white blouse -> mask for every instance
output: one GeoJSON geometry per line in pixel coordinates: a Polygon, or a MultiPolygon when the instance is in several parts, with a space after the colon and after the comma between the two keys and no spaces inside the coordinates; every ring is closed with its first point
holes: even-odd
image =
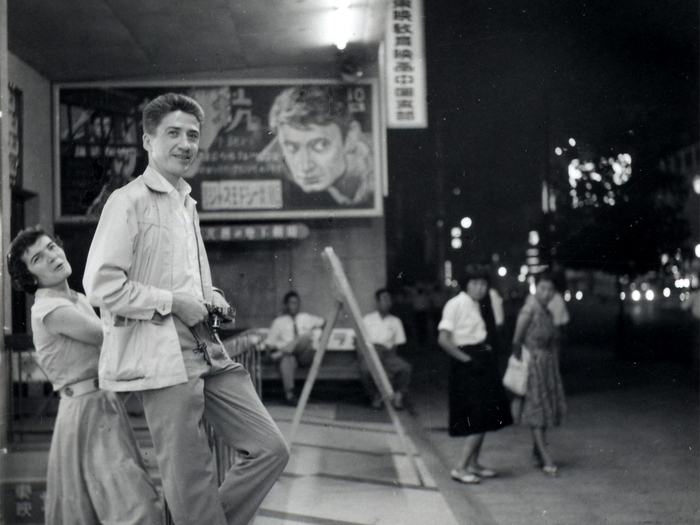
{"type": "Polygon", "coordinates": [[[444,330],[452,333],[452,342],[457,346],[472,345],[481,343],[485,341],[487,334],[486,326],[480,312],[480,305],[475,301],[466,293],[462,291],[446,303],[444,307],[441,320],[438,326],[438,330],[444,330]]]}

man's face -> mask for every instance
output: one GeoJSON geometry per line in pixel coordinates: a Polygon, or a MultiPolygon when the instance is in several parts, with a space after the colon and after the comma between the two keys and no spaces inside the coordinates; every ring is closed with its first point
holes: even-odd
{"type": "Polygon", "coordinates": [[[42,288],[55,286],[61,283],[71,275],[72,269],[66,258],[64,250],[59,246],[48,236],[42,234],[33,245],[29,247],[21,257],[22,260],[31,274],[36,277],[38,286],[42,288]]]}
{"type": "Polygon", "coordinates": [[[377,300],[377,304],[378,310],[381,315],[386,315],[390,312],[392,305],[392,299],[390,294],[386,292],[380,294],[377,300]]]}
{"type": "Polygon", "coordinates": [[[344,142],[340,128],[336,123],[323,126],[311,124],[308,129],[299,129],[286,124],[281,124],[277,131],[278,139],[281,145],[285,158],[293,179],[301,189],[307,193],[326,190],[346,172],[345,147],[344,142]]]}
{"type": "Polygon", "coordinates": [[[172,182],[185,175],[197,156],[200,132],[200,125],[195,116],[178,110],[167,114],[156,128],[154,136],[147,133],[143,135],[144,148],[149,152],[149,164],[172,182]]]}
{"type": "Polygon", "coordinates": [[[287,311],[289,315],[294,316],[299,313],[300,305],[300,301],[298,297],[294,296],[290,296],[287,301],[286,304],[287,311]]]}

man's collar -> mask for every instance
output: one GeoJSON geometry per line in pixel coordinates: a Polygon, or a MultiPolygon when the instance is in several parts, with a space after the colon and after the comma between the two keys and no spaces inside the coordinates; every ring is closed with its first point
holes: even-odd
{"type": "Polygon", "coordinates": [[[158,192],[169,193],[172,191],[176,190],[183,195],[189,195],[191,191],[191,186],[182,178],[179,177],[177,187],[175,187],[160,173],[149,165],[143,173],[144,181],[149,188],[158,192]]]}

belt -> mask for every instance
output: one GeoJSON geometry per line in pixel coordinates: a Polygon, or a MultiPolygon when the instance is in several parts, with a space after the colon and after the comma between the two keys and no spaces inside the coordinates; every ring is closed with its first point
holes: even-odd
{"type": "Polygon", "coordinates": [[[74,383],[62,388],[58,391],[61,398],[73,398],[85,395],[93,392],[99,390],[98,378],[93,378],[74,383]]]}

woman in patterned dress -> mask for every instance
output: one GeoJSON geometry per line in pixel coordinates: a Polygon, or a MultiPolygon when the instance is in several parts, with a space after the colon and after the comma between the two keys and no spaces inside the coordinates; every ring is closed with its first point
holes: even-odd
{"type": "Polygon", "coordinates": [[[530,426],[534,444],[533,452],[542,465],[543,472],[549,475],[557,475],[557,470],[546,442],[546,430],[560,424],[566,410],[563,386],[559,368],[559,335],[547,306],[555,291],[552,276],[546,271],[536,277],[536,293],[528,297],[519,313],[513,339],[512,352],[514,356],[520,359],[523,346],[530,351],[531,357],[529,365],[527,391],[524,398],[517,398],[514,406],[519,413],[515,418],[530,426]]]}

